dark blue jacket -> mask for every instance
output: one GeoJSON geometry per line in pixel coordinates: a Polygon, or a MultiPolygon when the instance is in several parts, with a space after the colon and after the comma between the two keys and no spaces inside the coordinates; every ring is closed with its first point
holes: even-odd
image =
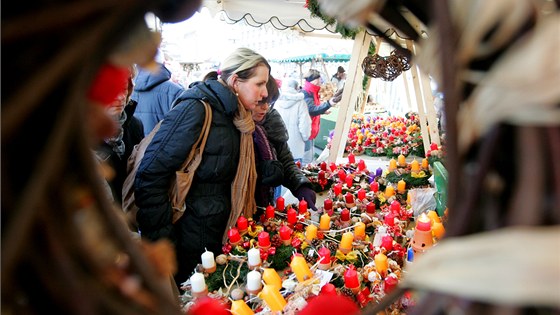
{"type": "Polygon", "coordinates": [[[175,100],[184,90],[180,85],[170,81],[171,73],[163,64],[159,64],[160,68],[156,73],[140,68],[135,81],[134,90],[130,98],[138,103],[134,116],[141,120],[144,127],[144,132],[147,136],[154,127],[165,115],[172,107],[175,100]]]}
{"type": "Polygon", "coordinates": [[[135,197],[138,207],[137,220],[142,237],[152,240],[167,238],[175,242],[179,271],[175,278],[178,283],[187,280],[200,260],[200,255],[206,248],[217,256],[220,252],[222,239],[231,209],[231,184],[235,177],[239,161],[240,145],[240,133],[233,123],[233,115],[237,112],[238,100],[231,90],[217,81],[212,80],[205,83],[199,82],[184,92],[178,99],[176,105],[165,117],[160,128],[147,148],[138,170],[135,182],[135,197]],[[197,170],[190,190],[187,196],[185,213],[176,224],[172,225],[172,212],[168,194],[168,190],[175,173],[183,163],[201,131],[205,114],[204,107],[199,100],[204,98],[208,100],[212,108],[212,123],[200,166],[197,170]]]}

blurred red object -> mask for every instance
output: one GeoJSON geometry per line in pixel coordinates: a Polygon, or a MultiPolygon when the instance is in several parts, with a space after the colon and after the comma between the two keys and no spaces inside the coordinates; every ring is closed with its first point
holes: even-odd
{"type": "Polygon", "coordinates": [[[209,314],[216,315],[231,315],[228,309],[225,304],[218,300],[212,298],[206,297],[201,299],[200,299],[191,307],[187,313],[187,315],[205,315],[209,314]]]}
{"type": "Polygon", "coordinates": [[[130,70],[126,67],[120,67],[110,64],[104,64],[99,70],[90,87],[88,94],[88,98],[92,101],[100,103],[107,106],[113,103],[117,98],[128,86],[128,79],[130,75],[130,70]]]}
{"type": "Polygon", "coordinates": [[[356,315],[360,313],[360,309],[353,301],[346,297],[341,295],[327,294],[323,294],[325,295],[320,295],[310,300],[306,307],[299,312],[298,315],[339,315],[343,314],[348,315],[356,315]]]}

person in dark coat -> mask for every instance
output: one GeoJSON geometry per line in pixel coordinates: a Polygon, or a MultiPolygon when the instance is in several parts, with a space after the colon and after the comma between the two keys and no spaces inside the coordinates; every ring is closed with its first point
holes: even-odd
{"type": "Polygon", "coordinates": [[[305,198],[309,208],[316,210],[316,193],[312,190],[310,181],[295,164],[294,159],[287,142],[289,138],[287,129],[280,114],[272,106],[279,96],[279,90],[276,81],[271,77],[267,83],[268,97],[261,102],[253,111],[252,117],[255,122],[255,132],[253,136],[255,148],[255,158],[258,177],[255,198],[258,207],[264,207],[275,203],[274,196],[274,187],[282,185],[291,191],[294,196],[300,200],[305,198]]]}
{"type": "Polygon", "coordinates": [[[139,209],[136,217],[142,237],[149,240],[167,238],[173,241],[176,248],[178,271],[175,275],[175,280],[178,285],[187,280],[201,260],[201,254],[207,249],[217,256],[221,251],[227,228],[234,225],[239,215],[252,216],[255,210],[254,195],[256,176],[252,138],[254,126],[250,110],[254,108],[260,100],[267,97],[266,83],[269,77],[270,67],[265,58],[249,49],[239,48],[222,63],[219,80],[211,80],[194,84],[179,97],[175,106],[164,118],[160,128],[147,148],[138,170],[135,181],[135,198],[139,209]],[[205,112],[201,99],[210,103],[212,110],[212,122],[201,163],[197,170],[185,202],[186,209],[183,215],[176,223],[172,224],[172,211],[168,193],[171,181],[191,150],[194,142],[199,137],[204,120],[205,112]]]}
{"type": "Polygon", "coordinates": [[[138,103],[137,108],[135,112],[135,116],[142,121],[144,128],[144,134],[148,135],[154,127],[165,115],[172,107],[174,102],[177,98],[184,90],[180,85],[171,81],[171,73],[163,63],[157,63],[158,67],[156,71],[139,68],[135,82],[134,90],[130,98],[138,103]]]}

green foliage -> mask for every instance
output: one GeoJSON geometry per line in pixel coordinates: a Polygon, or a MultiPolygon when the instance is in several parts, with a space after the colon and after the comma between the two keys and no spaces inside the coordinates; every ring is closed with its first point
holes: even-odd
{"type": "Polygon", "coordinates": [[[392,183],[396,183],[401,180],[401,179],[405,181],[406,185],[406,189],[416,188],[421,187],[425,187],[430,185],[428,179],[431,175],[431,171],[424,170],[426,176],[420,178],[412,177],[411,173],[404,173],[400,175],[397,175],[396,172],[391,172],[386,175],[386,180],[392,183]]]}
{"type": "Polygon", "coordinates": [[[288,267],[290,262],[291,257],[295,251],[294,247],[290,246],[282,245],[278,247],[277,246],[275,255],[273,255],[269,256],[268,260],[271,264],[270,267],[275,269],[276,270],[282,270],[288,267]]]}
{"type": "Polygon", "coordinates": [[[224,279],[228,286],[234,280],[238,274],[239,264],[242,264],[239,271],[239,275],[236,280],[239,283],[243,283],[249,270],[247,264],[236,261],[229,261],[228,264],[222,265],[218,265],[215,272],[209,275],[205,280],[207,285],[210,292],[217,290],[224,286],[224,279]],[[225,268],[225,274],[223,273],[225,268]]]}
{"type": "Polygon", "coordinates": [[[332,25],[336,24],[335,31],[341,34],[343,38],[349,38],[354,39],[356,35],[360,30],[360,29],[349,28],[340,23],[337,23],[336,19],[332,17],[324,15],[321,10],[319,4],[317,0],[307,0],[307,8],[311,13],[311,17],[317,17],[324,21],[328,25],[332,25]]]}

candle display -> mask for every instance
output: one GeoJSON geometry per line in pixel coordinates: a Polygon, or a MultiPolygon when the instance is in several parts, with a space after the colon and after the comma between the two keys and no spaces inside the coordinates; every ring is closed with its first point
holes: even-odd
{"type": "Polygon", "coordinates": [[[302,255],[298,254],[294,255],[290,264],[290,266],[292,270],[295,274],[298,281],[301,282],[312,278],[313,275],[310,270],[305,259],[302,255]]]}
{"type": "Polygon", "coordinates": [[[421,169],[426,169],[426,171],[429,167],[429,160],[426,158],[425,157],[422,161],[421,167],[423,168],[421,169]]]}
{"type": "Polygon", "coordinates": [[[405,157],[403,154],[400,154],[398,157],[398,165],[401,167],[403,167],[407,165],[405,157]]]}
{"type": "Polygon", "coordinates": [[[366,165],[364,160],[362,159],[361,158],[358,162],[358,171],[362,171],[366,169],[366,165]]]}
{"type": "Polygon", "coordinates": [[[283,212],[285,208],[285,199],[281,196],[279,196],[276,200],[276,208],[279,212],[283,212]]]}
{"type": "Polygon", "coordinates": [[[405,192],[406,188],[406,182],[402,179],[398,181],[397,186],[397,191],[402,194],[403,193],[405,192]]]}
{"type": "Polygon", "coordinates": [[[239,232],[236,228],[232,228],[228,231],[228,235],[229,243],[233,246],[235,246],[239,244],[241,240],[241,236],[239,232]]]}
{"type": "Polygon", "coordinates": [[[323,247],[318,251],[319,259],[319,263],[318,268],[322,270],[327,270],[330,268],[331,264],[331,259],[330,254],[331,256],[330,250],[325,247],[323,247]]]}
{"type": "Polygon", "coordinates": [[[387,185],[385,192],[385,196],[388,198],[395,195],[395,191],[393,186],[391,185],[387,185]]]}
{"type": "Polygon", "coordinates": [[[420,169],[420,165],[419,162],[415,159],[411,162],[411,172],[417,173],[417,171],[418,173],[420,169]]]}
{"type": "Polygon", "coordinates": [[[379,183],[374,181],[370,185],[370,191],[374,192],[375,193],[379,191],[379,183]]]}
{"type": "Polygon", "coordinates": [[[330,199],[325,199],[324,202],[324,210],[327,211],[332,210],[333,204],[332,200],[330,199]]]}
{"type": "Polygon", "coordinates": [[[305,232],[305,237],[308,242],[310,242],[316,238],[317,236],[317,226],[310,224],[312,225],[308,225],[305,232]]]}
{"type": "Polygon", "coordinates": [[[205,281],[204,275],[202,273],[196,272],[190,278],[191,287],[191,291],[194,297],[195,296],[200,297],[206,295],[208,291],[207,288],[205,281]]]}
{"type": "Polygon", "coordinates": [[[274,312],[281,312],[287,303],[283,296],[280,293],[278,289],[271,285],[266,284],[262,290],[259,295],[265,302],[268,307],[274,312]]]}
{"type": "Polygon", "coordinates": [[[366,197],[366,193],[365,189],[361,188],[360,188],[357,193],[357,196],[360,201],[363,201],[366,197]]]}
{"type": "Polygon", "coordinates": [[[391,159],[389,162],[389,166],[388,168],[389,172],[395,171],[397,168],[397,163],[395,159],[391,159]]]}
{"type": "Polygon", "coordinates": [[[292,231],[288,226],[284,225],[281,228],[280,226],[279,233],[280,237],[284,244],[285,245],[290,245],[291,239],[292,231]]]}
{"type": "Polygon", "coordinates": [[[273,206],[271,205],[270,205],[266,207],[265,214],[265,219],[270,219],[275,217],[275,210],[273,206]]]}
{"type": "Polygon", "coordinates": [[[343,169],[339,169],[338,174],[339,179],[341,182],[345,181],[346,177],[346,173],[343,169]]]}
{"type": "Polygon", "coordinates": [[[355,159],[355,155],[353,153],[349,153],[348,156],[348,161],[351,165],[352,164],[356,162],[355,159]]]}
{"type": "Polygon", "coordinates": [[[306,214],[308,210],[308,203],[302,198],[300,201],[298,206],[299,214],[306,214]]]}
{"type": "Polygon", "coordinates": [[[320,230],[325,231],[329,230],[330,229],[330,225],[331,219],[329,215],[325,213],[320,217],[320,222],[319,226],[320,230]]]}
{"type": "Polygon", "coordinates": [[[258,236],[258,244],[260,248],[267,249],[270,247],[270,237],[268,232],[263,232],[260,232],[258,236]]]}
{"type": "Polygon", "coordinates": [[[323,171],[327,171],[327,163],[324,161],[320,163],[320,169],[323,171]]]}
{"type": "Polygon", "coordinates": [[[354,239],[354,236],[352,232],[345,232],[342,236],[339,246],[339,249],[342,253],[347,254],[352,250],[352,243],[354,239]]]}
{"type": "Polygon", "coordinates": [[[255,295],[258,294],[262,287],[262,283],[261,282],[262,278],[261,273],[255,270],[251,271],[247,273],[247,278],[246,289],[247,293],[255,295]]]}
{"type": "Polygon", "coordinates": [[[342,185],[339,183],[338,183],[333,186],[333,191],[335,196],[338,196],[342,194],[342,185]]]}
{"type": "Polygon", "coordinates": [[[377,272],[384,277],[388,269],[388,260],[386,255],[382,253],[380,253],[374,256],[375,267],[377,272]]]}
{"type": "Polygon", "coordinates": [[[345,196],[346,207],[347,207],[351,208],[355,206],[354,195],[352,193],[348,192],[347,192],[345,196]]]}
{"type": "Polygon", "coordinates": [[[360,286],[359,278],[354,266],[350,265],[349,269],[344,273],[344,286],[349,289],[351,289],[354,294],[356,294],[359,292],[360,286]]]}
{"type": "Polygon", "coordinates": [[[350,220],[350,211],[348,209],[344,208],[341,212],[340,216],[340,220],[343,222],[349,222],[350,220]]]}
{"type": "Polygon", "coordinates": [[[376,209],[375,207],[375,203],[373,202],[369,202],[366,206],[366,213],[370,215],[371,215],[375,214],[376,209]]]}
{"type": "Polygon", "coordinates": [[[353,180],[354,178],[352,174],[350,174],[346,176],[345,180],[346,184],[349,188],[353,186],[353,180]]]}
{"type": "Polygon", "coordinates": [[[201,257],[202,265],[204,269],[205,272],[209,273],[213,273],[216,269],[216,264],[213,252],[207,251],[206,249],[206,251],[202,253],[201,257]]]}
{"type": "Polygon", "coordinates": [[[244,300],[234,300],[236,301],[232,301],[231,309],[230,310],[233,315],[254,315],[254,313],[250,307],[246,304],[244,300]]]}
{"type": "Polygon", "coordinates": [[[251,248],[248,252],[248,263],[249,269],[254,269],[259,266],[261,265],[261,263],[260,250],[256,248],[251,248]]]}
{"type": "Polygon", "coordinates": [[[354,228],[354,238],[357,240],[364,240],[365,238],[365,231],[366,227],[364,223],[362,222],[357,222],[354,228]]]}
{"type": "Polygon", "coordinates": [[[287,222],[292,225],[294,225],[297,221],[297,211],[292,208],[290,208],[287,213],[287,222]]]}
{"type": "Polygon", "coordinates": [[[263,279],[266,285],[271,285],[274,287],[279,291],[282,287],[282,281],[279,275],[275,269],[271,268],[264,268],[262,276],[263,279]]]}

